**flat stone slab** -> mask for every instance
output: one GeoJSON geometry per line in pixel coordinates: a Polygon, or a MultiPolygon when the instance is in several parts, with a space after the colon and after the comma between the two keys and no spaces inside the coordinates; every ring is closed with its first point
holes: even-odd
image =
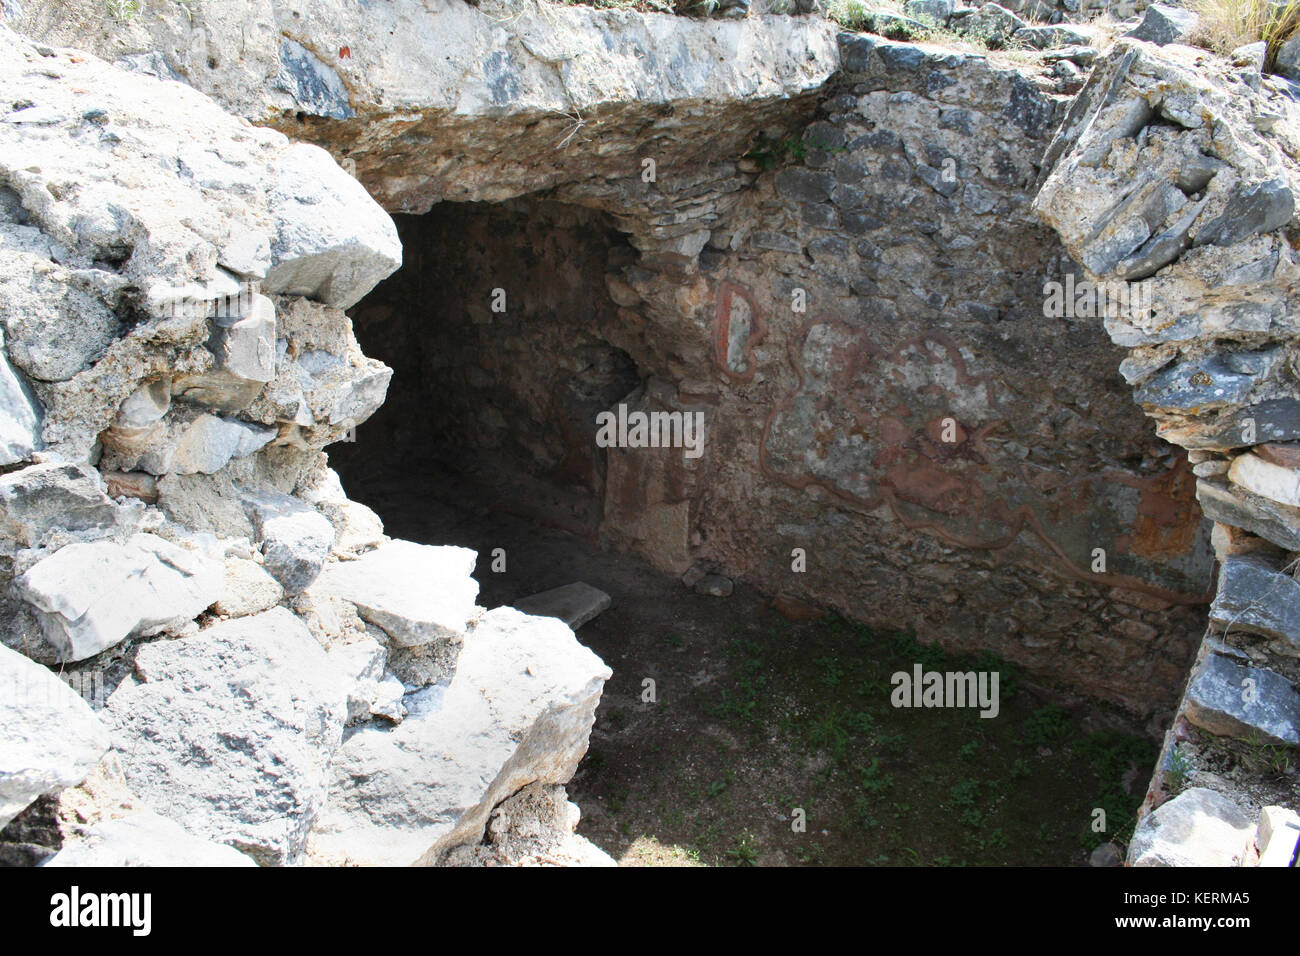
{"type": "Polygon", "coordinates": [[[1238,866],[1244,858],[1254,833],[1254,825],[1244,811],[1225,796],[1206,788],[1189,788],[1163,804],[1140,821],[1129,846],[1128,859],[1131,866],[1238,866]]]}
{"type": "Polygon", "coordinates": [[[1240,555],[1227,558],[1220,573],[1217,593],[1210,611],[1210,622],[1226,631],[1242,631],[1275,639],[1293,654],[1300,654],[1300,583],[1287,574],[1281,572],[1266,558],[1255,555],[1240,555]]]}
{"type": "Polygon", "coordinates": [[[1300,696],[1288,680],[1272,671],[1243,665],[1226,657],[1211,653],[1206,655],[1196,668],[1185,695],[1185,714],[1191,723],[1213,734],[1245,739],[1258,735],[1271,742],[1300,745],[1300,696]]]}
{"type": "Polygon", "coordinates": [[[613,604],[610,595],[583,582],[576,582],[523,598],[513,604],[516,609],[528,615],[559,618],[575,630],[609,608],[613,604]]]}
{"type": "Polygon", "coordinates": [[[1257,535],[1287,550],[1296,551],[1300,549],[1300,509],[1289,507],[1252,493],[1238,486],[1229,487],[1215,482],[1200,479],[1197,483],[1197,498],[1206,517],[1217,522],[1238,527],[1257,535]]]}
{"type": "Polygon", "coordinates": [[[223,565],[205,553],[188,550],[152,534],[135,534],[124,544],[108,541],[70,544],[34,565],[14,582],[14,592],[39,612],[45,635],[64,661],[84,660],[130,637],[190,621],[222,595],[223,565]]]}

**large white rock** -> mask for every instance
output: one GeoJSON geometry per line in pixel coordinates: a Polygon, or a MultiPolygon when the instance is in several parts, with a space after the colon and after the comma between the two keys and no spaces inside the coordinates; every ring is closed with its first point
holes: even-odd
{"type": "Polygon", "coordinates": [[[93,827],[80,840],[66,845],[43,865],[47,867],[246,867],[257,866],[254,860],[233,848],[194,837],[178,824],[151,811],[146,810],[117,819],[105,821],[93,827]]]}
{"type": "Polygon", "coordinates": [[[1279,806],[1266,806],[1261,809],[1258,819],[1255,843],[1259,853],[1258,865],[1262,867],[1291,867],[1297,855],[1297,845],[1300,841],[1300,816],[1292,810],[1279,806]]]}
{"type": "Polygon", "coordinates": [[[493,808],[531,783],[558,784],[569,780],[585,752],[600,693],[611,671],[557,619],[529,617],[507,607],[491,611],[469,633],[452,681],[407,696],[408,717],[395,728],[370,723],[354,732],[335,755],[328,805],[310,839],[309,854],[314,863],[396,865],[436,863],[445,850],[479,840],[493,808]]]}
{"type": "Polygon", "coordinates": [[[260,614],[224,622],[185,639],[155,642],[140,649],[134,674],[110,697],[106,710],[128,784],[143,800],[202,839],[234,846],[263,865],[295,862],[325,796],[330,753],[340,742],[347,710],[347,685],[300,620],[281,607],[260,614]]]}
{"type": "Polygon", "coordinates": [[[392,274],[402,263],[402,248],[393,222],[357,181],[346,174],[321,147],[297,143],[279,155],[269,202],[278,230],[272,244],[272,264],[263,287],[269,292],[305,296],[345,309],[355,304],[381,280],[392,274]]]}
{"type": "Polygon", "coordinates": [[[191,620],[222,595],[223,563],[208,554],[185,549],[152,534],[136,534],[122,544],[110,541],[70,544],[37,563],[15,580],[15,591],[38,611],[48,640],[66,661],[79,661],[105,650],[129,636],[150,633],[191,620]]]}
{"type": "Polygon", "coordinates": [[[387,0],[383,3],[317,2],[299,16],[261,0],[191,0],[185,5],[160,5],[127,27],[103,16],[102,0],[28,0],[36,8],[16,27],[49,42],[93,50],[110,57],[161,49],[186,81],[257,124],[277,119],[293,124],[295,137],[313,138],[356,161],[358,174],[387,210],[426,211],[435,200],[494,201],[578,180],[625,178],[628,159],[654,140],[660,169],[743,154],[754,133],[770,123],[774,111],[800,103],[829,79],[838,68],[837,24],[823,17],[753,16],[719,19],[562,4],[524,5],[511,0],[435,3],[430,0],[387,0]],[[620,122],[585,123],[575,140],[598,139],[590,148],[555,149],[577,118],[619,116],[620,122]],[[320,124],[296,122],[295,114],[347,116],[354,110],[357,119],[320,124]],[[203,28],[204,44],[191,44],[190,13],[203,28]],[[206,54],[208,48],[240,51],[213,65],[206,54]],[[328,55],[346,45],[349,57],[328,55]]]}
{"type": "Polygon", "coordinates": [[[44,667],[5,647],[0,645],[0,829],[39,796],[82,782],[109,748],[109,733],[88,704],[69,686],[44,667]]]}
{"type": "Polygon", "coordinates": [[[471,576],[478,555],[466,548],[426,546],[394,539],[355,560],[329,564],[311,588],[313,597],[339,598],[355,606],[360,616],[386,633],[396,648],[422,648],[433,644],[441,675],[452,671],[467,625],[476,612],[478,584],[471,576]]]}
{"type": "Polygon", "coordinates": [[[1129,845],[1128,860],[1132,866],[1237,866],[1243,861],[1254,832],[1254,824],[1243,810],[1225,796],[1203,787],[1193,787],[1169,800],[1141,820],[1129,845]]]}

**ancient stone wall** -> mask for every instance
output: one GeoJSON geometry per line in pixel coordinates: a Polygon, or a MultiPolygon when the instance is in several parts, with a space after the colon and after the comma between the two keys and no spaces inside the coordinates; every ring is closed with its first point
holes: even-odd
{"type": "Polygon", "coordinates": [[[645,320],[625,346],[641,367],[666,384],[673,407],[705,409],[710,437],[702,464],[661,456],[619,456],[629,477],[607,489],[606,530],[673,570],[698,559],[782,593],[834,606],[866,621],[905,623],[928,637],[991,651],[1141,711],[1170,702],[1189,661],[1211,577],[1207,527],[1201,526],[1186,460],[1153,437],[1114,371],[1121,355],[1102,340],[1097,316],[1044,317],[1045,287],[1072,267],[1056,239],[1036,224],[1030,211],[1041,153],[1065,105],[1017,70],[992,68],[985,60],[856,36],[843,41],[843,73],[797,141],[796,158],[774,146],[778,167],[762,174],[701,251],[697,273],[632,266],[610,284],[642,298],[629,308],[645,320]],[[791,572],[794,547],[809,555],[807,571],[791,572]],[[637,501],[664,516],[635,515],[637,501]]]}
{"type": "Polygon", "coordinates": [[[1219,817],[1243,838],[1223,862],[1268,850],[1255,811],[1295,803],[1259,768],[1259,748],[1296,745],[1295,634],[1288,599],[1300,537],[1293,321],[1296,108],[1270,80],[1190,51],[1123,42],[1110,50],[1077,99],[1080,78],[933,47],[842,33],[816,17],[752,17],[716,22],[584,9],[392,2],[363,17],[345,4],[199,4],[112,24],[85,3],[24,5],[19,22],[48,43],[76,42],[122,64],[22,40],[1,27],[0,224],[4,353],[0,368],[3,627],[6,722],[28,721],[35,741],[61,721],[70,727],[32,775],[0,773],[0,815],[11,841],[39,856],[46,815],[81,846],[100,846],[84,821],[126,817],[166,845],[178,823],[138,813],[141,803],[191,828],[193,859],[233,847],[256,862],[468,862],[493,810],[509,799],[549,814],[549,840],[582,858],[559,786],[579,761],[607,669],[559,623],[475,607],[474,554],[389,540],[372,512],[348,500],[321,450],[360,433],[378,435],[388,454],[451,448],[505,479],[489,493],[534,501],[539,516],[646,555],[665,572],[716,570],[783,597],[1016,661],[1034,675],[1145,715],[1166,713],[1196,657],[1131,856],[1135,862],[1199,861],[1160,842],[1163,818],[1219,817]],[[630,410],[702,415],[702,451],[597,447],[593,411],[622,403],[630,410]],[[59,699],[63,687],[29,657],[105,682],[95,708],[59,699]],[[204,794],[284,766],[250,801],[222,814],[204,794]],[[1073,294],[1108,282],[1140,295],[1116,309],[1073,294]],[[52,794],[93,771],[91,815],[52,794]],[[400,264],[398,233],[366,191],[403,221],[409,269],[365,296],[400,264]],[[1215,552],[1222,563],[1208,639],[1200,641],[1215,552]],[[376,418],[394,371],[411,385],[376,418]],[[215,755],[201,768],[185,763],[181,743],[215,755]],[[248,119],[332,149],[329,156],[248,119]],[[187,725],[224,732],[185,740],[187,725]]]}
{"type": "Polygon", "coordinates": [[[1001,655],[1044,677],[1148,715],[1172,705],[1192,656],[1211,584],[1211,554],[1186,458],[1155,437],[1116,370],[1124,353],[1105,341],[1101,316],[1081,309],[1047,317],[1047,284],[1083,279],[1059,242],[1030,212],[1044,150],[1067,105],[1048,79],[972,57],[846,34],[841,75],[803,121],[761,131],[750,150],[702,168],[657,160],[652,183],[636,173],[560,186],[547,200],[448,205],[403,222],[411,263],[354,311],[362,339],[413,384],[364,430],[394,457],[441,445],[446,457],[475,459],[482,494],[494,503],[639,552],[670,574],[701,566],[868,622],[909,626],[926,639],[1001,655]],[[596,414],[621,402],[629,408],[704,415],[707,437],[699,459],[676,449],[597,448],[596,414]],[[610,211],[600,216],[556,199],[610,211]]]}
{"type": "Polygon", "coordinates": [[[1280,80],[1259,75],[1258,66],[1228,67],[1189,48],[1125,42],[1115,45],[1077,99],[1048,152],[1050,172],[1035,200],[1035,210],[1055,229],[1093,282],[1150,282],[1155,308],[1138,314],[1118,311],[1104,322],[1111,339],[1130,350],[1119,368],[1162,437],[1191,451],[1198,501],[1214,525],[1213,542],[1221,566],[1210,622],[1151,784],[1128,860],[1136,865],[1288,865],[1295,849],[1295,777],[1287,772],[1300,737],[1300,634],[1293,623],[1300,498],[1294,494],[1300,421],[1300,384],[1295,365],[1297,131],[1295,105],[1280,80]]]}

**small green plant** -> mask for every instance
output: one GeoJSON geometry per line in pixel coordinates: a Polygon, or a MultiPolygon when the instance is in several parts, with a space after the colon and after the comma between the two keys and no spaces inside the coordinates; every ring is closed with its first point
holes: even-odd
{"type": "Polygon", "coordinates": [[[861,770],[861,786],[868,794],[879,795],[886,791],[893,786],[894,780],[893,775],[881,771],[879,757],[873,757],[868,765],[861,770]]]}
{"type": "Polygon", "coordinates": [[[724,777],[714,781],[707,787],[707,796],[711,799],[715,799],[728,789],[732,781],[732,775],[729,770],[724,777]]]}
{"type": "Polygon", "coordinates": [[[1195,767],[1193,759],[1176,744],[1170,752],[1165,778],[1170,790],[1175,793],[1184,789],[1195,767]]]}
{"type": "Polygon", "coordinates": [[[974,806],[978,794],[979,782],[973,779],[964,779],[953,785],[949,792],[949,796],[955,806],[959,808],[970,808],[974,806]]]}
{"type": "Polygon", "coordinates": [[[808,740],[815,748],[824,752],[834,761],[839,761],[846,755],[850,742],[850,735],[842,724],[838,710],[833,710],[811,721],[808,726],[808,740]]]}
{"type": "Polygon", "coordinates": [[[1248,752],[1247,763],[1257,771],[1267,771],[1280,776],[1289,772],[1291,761],[1290,748],[1284,744],[1273,744],[1266,740],[1257,732],[1252,732],[1246,741],[1248,752]]]}
{"type": "Polygon", "coordinates": [[[754,837],[746,829],[737,839],[735,846],[727,851],[727,857],[731,859],[739,866],[754,866],[760,854],[754,844],[754,837]]]}
{"type": "Polygon", "coordinates": [[[773,138],[764,133],[760,133],[757,139],[743,157],[755,163],[761,171],[769,171],[785,166],[802,163],[806,155],[806,147],[802,139],[796,136],[787,136],[783,138],[773,138]]]}
{"type": "Polygon", "coordinates": [[[128,23],[141,12],[139,0],[105,0],[105,5],[108,15],[113,19],[121,23],[128,23]]]}
{"type": "Polygon", "coordinates": [[[1070,726],[1068,713],[1058,705],[1050,703],[1035,711],[1023,724],[1024,739],[1032,746],[1041,747],[1059,743],[1069,734],[1070,726]]]}
{"type": "Polygon", "coordinates": [[[870,29],[872,19],[873,9],[861,0],[832,0],[827,9],[827,16],[847,29],[860,31],[870,29]]]}
{"type": "Polygon", "coordinates": [[[838,686],[844,675],[844,670],[835,657],[829,656],[821,657],[815,662],[823,668],[819,679],[827,687],[833,689],[838,686]]]}

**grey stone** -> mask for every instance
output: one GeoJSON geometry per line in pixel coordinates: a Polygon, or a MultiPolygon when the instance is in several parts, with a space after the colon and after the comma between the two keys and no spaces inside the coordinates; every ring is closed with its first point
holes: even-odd
{"type": "Polygon", "coordinates": [[[1281,350],[1275,348],[1234,355],[1213,354],[1200,361],[1179,363],[1156,374],[1135,391],[1135,400],[1146,408],[1195,413],[1207,409],[1243,403],[1259,382],[1268,376],[1281,357],[1281,350]]]}
{"type": "Polygon", "coordinates": [[[1195,12],[1183,8],[1160,3],[1152,3],[1143,12],[1142,19],[1138,26],[1123,35],[1124,36],[1161,45],[1181,42],[1196,29],[1199,19],[1195,12]]]}
{"type": "Polygon", "coordinates": [[[42,447],[40,427],[41,419],[40,405],[25,382],[18,375],[10,365],[4,350],[4,334],[0,329],[0,466],[9,465],[30,459],[33,453],[42,447]]]}
{"type": "Polygon", "coordinates": [[[247,495],[245,506],[262,548],[265,569],[283,588],[287,594],[297,594],[311,585],[319,575],[330,553],[334,538],[334,529],[328,520],[314,508],[291,496],[270,492],[247,495]]]}
{"type": "Polygon", "coordinates": [[[327,66],[302,45],[286,37],[281,39],[279,84],[293,96],[299,110],[307,114],[338,120],[350,119],[356,115],[350,104],[347,89],[336,71],[327,66]]]}
{"type": "Polygon", "coordinates": [[[576,582],[517,600],[513,606],[518,610],[529,615],[560,618],[574,631],[610,607],[613,601],[608,594],[583,582],[576,582]]]}
{"type": "Polygon", "coordinates": [[[382,717],[393,723],[399,723],[407,713],[402,701],[406,691],[400,680],[386,672],[387,652],[383,645],[368,635],[349,642],[338,642],[330,647],[327,655],[330,661],[348,682],[348,713],[347,724],[351,726],[365,722],[375,717],[382,717]]]}
{"type": "Polygon", "coordinates": [[[693,589],[698,593],[709,596],[726,597],[732,593],[734,585],[730,578],[714,573],[706,575],[694,584],[693,589]]]}
{"type": "Polygon", "coordinates": [[[402,249],[392,220],[357,181],[348,176],[321,147],[298,143],[280,153],[274,184],[268,198],[277,229],[272,248],[272,264],[264,284],[265,292],[305,296],[339,308],[349,308],[402,264],[402,249]]]}
{"type": "Polygon", "coordinates": [[[914,170],[917,176],[934,190],[945,196],[952,196],[962,187],[956,176],[945,177],[941,171],[923,163],[918,163],[914,170]]]}
{"type": "Polygon", "coordinates": [[[1278,570],[1269,559],[1256,555],[1236,555],[1225,558],[1220,572],[1217,592],[1210,611],[1210,622],[1228,632],[1239,631],[1262,635],[1279,641],[1294,654],[1300,655],[1300,582],[1278,570]]]}
{"type": "Polygon", "coordinates": [[[273,607],[283,599],[285,592],[277,580],[252,559],[233,557],[226,557],[222,594],[212,605],[213,612],[228,617],[241,617],[259,613],[273,607]]]}
{"type": "Polygon", "coordinates": [[[66,463],[37,464],[0,477],[0,537],[10,539],[20,547],[40,546],[48,536],[57,531],[77,532],[98,530],[107,531],[118,525],[120,510],[105,493],[97,473],[87,465],[66,463]]]}
{"type": "Polygon", "coordinates": [[[1087,45],[1068,45],[1049,51],[1045,51],[1042,55],[1043,61],[1047,63],[1056,63],[1068,61],[1075,63],[1086,69],[1092,66],[1098,55],[1098,48],[1087,45]]]}
{"type": "Polygon", "coordinates": [[[1300,696],[1284,677],[1267,669],[1245,666],[1226,657],[1210,653],[1205,655],[1193,673],[1184,700],[1184,713],[1191,723],[1213,734],[1244,739],[1261,738],[1270,742],[1300,745],[1300,696]]]}
{"type": "Polygon", "coordinates": [[[471,575],[478,556],[474,551],[462,548],[425,546],[394,539],[352,561],[337,562],[328,565],[310,591],[311,597],[339,598],[355,606],[360,617],[383,631],[390,640],[390,650],[429,647],[434,656],[435,680],[453,672],[471,618],[475,616],[478,585],[471,575]]]}
{"type": "Polygon", "coordinates": [[[38,797],[81,782],[105,754],[110,744],[108,732],[89,706],[76,692],[48,669],[7,648],[0,645],[0,829],[38,797]]]}
{"type": "Polygon", "coordinates": [[[577,642],[568,626],[553,618],[530,617],[508,607],[488,612],[467,637],[459,665],[449,683],[407,695],[408,716],[400,725],[367,724],[353,731],[335,756],[328,805],[310,839],[309,856],[312,862],[335,865],[402,865],[435,863],[447,849],[480,840],[493,808],[531,783],[556,784],[569,780],[585,752],[596,706],[609,670],[598,657],[577,642]]]}
{"type": "Polygon", "coordinates": [[[201,839],[232,846],[264,866],[296,862],[325,798],[330,754],[340,743],[347,710],[347,686],[302,622],[282,607],[216,625],[190,637],[144,645],[136,658],[135,673],[110,696],[106,710],[127,783],[145,802],[201,839]]]}
{"type": "Polygon", "coordinates": [[[828,201],[836,184],[835,178],[832,173],[809,170],[799,167],[789,167],[778,172],[774,178],[774,184],[778,194],[785,198],[806,203],[820,203],[828,201]]]}
{"type": "Polygon", "coordinates": [[[1221,523],[1242,528],[1290,551],[1300,551],[1300,509],[1288,507],[1235,486],[1231,487],[1214,480],[1200,479],[1197,483],[1197,498],[1206,517],[1221,523]]]}
{"type": "Polygon", "coordinates": [[[1294,33],[1278,49],[1275,64],[1275,72],[1291,80],[1300,80],[1300,33],[1294,33]]]}
{"type": "Polygon", "coordinates": [[[233,459],[247,457],[262,448],[277,435],[276,429],[178,406],[182,411],[171,414],[163,423],[164,428],[153,436],[145,451],[137,460],[129,457],[117,462],[121,470],[142,470],[157,476],[167,475],[212,474],[221,470],[233,459]]]}
{"type": "Polygon", "coordinates": [[[1229,58],[1235,65],[1247,67],[1257,73],[1261,71],[1266,58],[1267,46],[1266,41],[1258,41],[1237,47],[1230,52],[1229,58]]]}
{"type": "Polygon", "coordinates": [[[55,250],[43,234],[28,227],[0,227],[0,280],[7,292],[0,300],[0,325],[4,330],[9,355],[15,367],[34,381],[66,381],[99,359],[122,329],[114,309],[121,280],[100,270],[73,269],[54,261],[55,250]]]}
{"type": "Polygon", "coordinates": [[[1194,238],[1194,245],[1211,244],[1225,246],[1241,242],[1253,235],[1269,232],[1287,226],[1295,211],[1294,195],[1288,182],[1279,178],[1235,189],[1228,206],[1221,215],[1201,228],[1194,238]]]}
{"type": "Polygon", "coordinates": [[[276,340],[276,317],[273,303],[266,296],[254,295],[240,307],[224,309],[211,323],[211,331],[207,345],[216,365],[210,371],[177,377],[173,384],[173,392],[187,401],[227,414],[245,409],[275,376],[276,340]]]}
{"type": "Polygon", "coordinates": [[[1140,821],[1129,844],[1128,861],[1133,866],[1238,866],[1244,860],[1254,829],[1253,823],[1244,811],[1227,797],[1203,787],[1192,787],[1168,800],[1140,821]]]}
{"type": "Polygon", "coordinates": [[[758,248],[781,252],[792,253],[796,254],[802,252],[802,247],[797,240],[781,234],[763,231],[756,231],[750,235],[750,243],[758,248]]]}
{"type": "Polygon", "coordinates": [[[1007,9],[995,3],[985,3],[974,13],[962,19],[958,26],[959,31],[983,40],[991,46],[1003,45],[1014,34],[1027,26],[1026,22],[1007,9]]]}
{"type": "Polygon", "coordinates": [[[1122,866],[1124,859],[1123,852],[1115,843],[1109,842],[1100,845],[1091,852],[1089,859],[1089,866],[1101,868],[1122,866]]]}
{"type": "Polygon", "coordinates": [[[1178,436],[1176,442],[1186,448],[1199,449],[1228,450],[1266,442],[1284,442],[1300,439],[1300,401],[1292,397],[1268,400],[1235,410],[1215,424],[1198,422],[1196,428],[1178,436]]]}
{"type": "Polygon", "coordinates": [[[923,17],[928,18],[942,25],[952,16],[955,6],[955,0],[907,0],[903,8],[905,13],[910,17],[919,19],[923,17]]]}
{"type": "Polygon", "coordinates": [[[143,53],[126,55],[115,61],[117,66],[128,71],[155,77],[159,79],[180,82],[184,82],[183,76],[173,69],[162,52],[158,51],[149,51],[143,53]]]}
{"type": "Polygon", "coordinates": [[[1052,49],[1068,46],[1087,46],[1092,40],[1092,35],[1065,26],[1049,25],[1033,25],[1016,30],[1012,36],[1013,41],[1039,50],[1052,49]]]}

